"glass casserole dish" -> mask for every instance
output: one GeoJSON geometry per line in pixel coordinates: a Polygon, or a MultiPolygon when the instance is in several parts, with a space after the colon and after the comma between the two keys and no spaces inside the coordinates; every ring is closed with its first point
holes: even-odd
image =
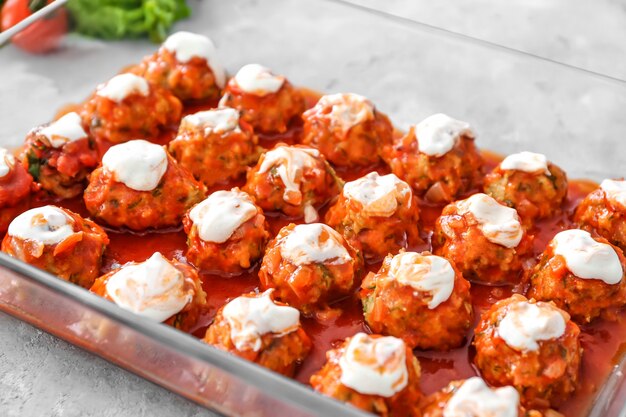
{"type": "MultiPolygon", "coordinates": [[[[351,91],[367,96],[401,128],[441,110],[470,122],[479,131],[478,147],[505,154],[528,149],[546,154],[572,177],[597,180],[622,174],[624,159],[621,135],[626,132],[626,122],[621,115],[626,95],[625,83],[447,34],[435,29],[385,17],[334,1],[306,2],[284,0],[272,2],[208,1],[195,5],[193,18],[181,24],[179,28],[209,35],[216,42],[229,73],[249,62],[260,62],[289,77],[294,84],[328,92],[351,91]]],[[[327,399],[291,381],[210,348],[179,332],[138,318],[93,295],[2,255],[3,272],[0,278],[1,309],[91,351],[191,399],[227,414],[285,415],[361,415],[358,411],[327,399]]],[[[2,121],[0,131],[4,147],[17,147],[30,127],[48,121],[61,106],[84,99],[95,85],[154,50],[156,46],[140,42],[109,43],[73,42],[68,48],[47,57],[27,57],[9,47],[1,51],[2,121]]],[[[621,415],[625,395],[621,377],[622,365],[616,359],[614,372],[599,392],[589,415],[621,415]]]]}

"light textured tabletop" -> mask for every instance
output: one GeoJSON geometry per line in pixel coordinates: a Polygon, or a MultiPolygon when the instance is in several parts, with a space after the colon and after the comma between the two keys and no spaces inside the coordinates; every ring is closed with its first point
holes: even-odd
{"type": "Polygon", "coordinates": [[[626,3],[620,0],[603,0],[590,2],[586,0],[512,0],[504,2],[493,0],[476,0],[469,2],[454,0],[441,0],[434,2],[422,0],[348,0],[349,2],[441,28],[454,32],[542,57],[622,79],[626,79],[626,48],[623,41],[626,37],[626,3]]]}
{"type": "Polygon", "coordinates": [[[91,354],[3,313],[0,313],[0,414],[4,417],[42,417],[46,416],[63,417],[149,417],[173,416],[184,417],[215,415],[179,396],[119,368],[91,354]]]}
{"type": "MultiPolygon", "coordinates": [[[[184,399],[75,347],[0,312],[0,416],[113,416],[117,417],[162,416],[198,416],[211,414],[184,399]]],[[[421,0],[351,0],[357,3],[489,41],[620,78],[626,78],[626,65],[623,40],[626,35],[626,25],[622,25],[626,12],[622,3],[614,0],[601,0],[592,2],[556,0],[519,1],[507,2],[505,6],[495,0],[483,0],[462,6],[451,0],[440,2],[421,0]]],[[[237,22],[233,22],[233,30],[237,29],[237,22]]],[[[373,86],[372,91],[379,93],[373,86]]]]}

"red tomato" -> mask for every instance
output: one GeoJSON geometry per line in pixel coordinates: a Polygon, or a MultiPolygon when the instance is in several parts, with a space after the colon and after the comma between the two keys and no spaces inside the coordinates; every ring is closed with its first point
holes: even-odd
{"type": "MultiPolygon", "coordinates": [[[[67,32],[68,22],[67,12],[63,7],[56,10],[51,14],[34,23],[12,38],[12,42],[17,46],[26,51],[33,53],[42,53],[50,51],[54,49],[58,46],[63,35],[67,32]]],[[[1,29],[5,30],[13,26],[21,21],[47,4],[52,2],[52,0],[7,0],[2,8],[1,21],[1,29]]]]}

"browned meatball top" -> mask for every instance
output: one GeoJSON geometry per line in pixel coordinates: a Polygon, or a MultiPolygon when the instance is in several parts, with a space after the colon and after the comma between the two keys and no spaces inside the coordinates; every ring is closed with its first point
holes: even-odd
{"type": "Polygon", "coordinates": [[[254,197],[257,204],[266,211],[279,211],[290,217],[304,217],[305,222],[310,223],[319,220],[318,208],[326,203],[338,193],[341,181],[317,149],[300,145],[290,146],[280,143],[271,150],[262,155],[255,167],[248,171],[246,184],[243,189],[254,197]]]}
{"type": "Polygon", "coordinates": [[[227,84],[224,95],[220,101],[220,107],[226,106],[235,108],[241,111],[243,120],[252,125],[256,132],[267,133],[284,133],[292,121],[298,117],[304,109],[304,99],[300,91],[290,84],[285,77],[273,74],[269,69],[257,64],[248,64],[241,68],[237,73],[227,84]]]}
{"type": "Polygon", "coordinates": [[[551,301],[570,313],[577,322],[588,322],[599,316],[611,319],[626,303],[626,259],[621,250],[600,237],[594,237],[588,232],[576,229],[559,232],[551,241],[539,259],[539,262],[530,273],[530,283],[529,296],[541,300],[551,301]]]}
{"type": "Polygon", "coordinates": [[[515,209],[504,206],[485,194],[475,194],[467,199],[457,201],[446,206],[436,222],[432,241],[434,253],[452,260],[467,279],[485,283],[498,284],[519,282],[523,262],[532,255],[533,236],[528,234],[515,209]]]}
{"type": "Polygon", "coordinates": [[[429,117],[411,128],[406,135],[397,139],[391,149],[384,157],[392,172],[411,185],[419,196],[423,196],[428,200],[434,202],[448,202],[453,201],[461,195],[479,186],[482,180],[483,164],[482,158],[474,144],[474,134],[468,123],[453,119],[443,114],[437,114],[429,117]]]}
{"type": "Polygon", "coordinates": [[[444,258],[427,253],[403,252],[397,255],[387,257],[378,273],[370,273],[363,282],[360,294],[363,306],[365,320],[373,331],[383,334],[389,334],[403,339],[410,347],[444,350],[460,346],[473,322],[473,311],[470,294],[470,285],[452,263],[444,258]]]}
{"type": "Polygon", "coordinates": [[[607,239],[608,241],[626,251],[626,181],[622,180],[617,180],[605,179],[601,184],[599,188],[589,194],[580,204],[577,208],[574,217],[574,221],[582,228],[594,232],[607,239]]]}
{"type": "Polygon", "coordinates": [[[311,377],[310,382],[315,390],[356,407],[383,417],[411,417],[420,416],[419,404],[422,394],[419,387],[420,369],[418,361],[402,340],[391,336],[369,335],[358,333],[352,337],[347,339],[338,347],[327,352],[327,361],[323,368],[311,377]]]}
{"type": "Polygon", "coordinates": [[[204,341],[217,347],[259,364],[275,371],[292,377],[296,367],[307,355],[311,348],[311,341],[300,325],[300,315],[299,310],[275,301],[271,297],[272,289],[260,294],[251,293],[235,298],[220,309],[213,323],[207,331],[204,341]]]}
{"type": "Polygon", "coordinates": [[[180,121],[182,110],[182,104],[179,99],[160,86],[151,84],[143,78],[133,74],[126,73],[115,76],[105,84],[100,85],[92,97],[85,103],[80,112],[83,122],[89,129],[90,133],[97,141],[105,144],[114,143],[120,143],[139,138],[144,138],[154,141],[158,141],[161,134],[175,127],[180,121]]]}
{"type": "Polygon", "coordinates": [[[361,96],[354,94],[333,94],[321,97],[317,104],[303,114],[304,126],[303,130],[302,143],[318,148],[331,163],[340,166],[367,166],[378,162],[391,145],[393,133],[393,127],[387,116],[377,110],[371,101],[361,96]]]}
{"type": "Polygon", "coordinates": [[[161,86],[170,91],[177,97],[183,101],[211,99],[219,98],[221,90],[225,85],[226,74],[217,56],[216,48],[211,40],[203,35],[186,32],[178,32],[169,36],[158,51],[153,55],[147,57],[136,67],[130,70],[142,76],[152,83],[161,86]]]}
{"type": "Polygon", "coordinates": [[[516,209],[522,218],[529,221],[536,219],[549,217],[560,212],[562,204],[567,194],[568,187],[567,178],[563,170],[548,161],[544,155],[530,152],[521,152],[508,156],[490,173],[485,178],[484,189],[486,194],[491,196],[501,203],[516,209]]]}
{"type": "Polygon", "coordinates": [[[483,314],[475,332],[474,344],[476,351],[474,361],[484,379],[494,386],[512,385],[519,391],[523,403],[527,406],[540,407],[555,406],[563,402],[576,389],[582,353],[579,339],[580,329],[570,318],[568,314],[551,303],[528,301],[525,297],[516,294],[509,298],[499,301],[483,314]]]}
{"type": "Polygon", "coordinates": [[[275,298],[299,309],[306,314],[318,313],[323,314],[329,311],[329,303],[347,295],[358,286],[362,261],[353,247],[347,243],[342,236],[326,225],[319,223],[297,225],[291,224],[281,229],[275,239],[269,243],[259,273],[262,288],[275,288],[275,298]]]}

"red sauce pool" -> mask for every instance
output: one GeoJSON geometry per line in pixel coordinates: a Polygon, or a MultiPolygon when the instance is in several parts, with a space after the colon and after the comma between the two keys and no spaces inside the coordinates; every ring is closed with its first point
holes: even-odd
{"type": "MultiPolygon", "coordinates": [[[[621,359],[621,355],[626,349],[626,313],[622,313],[615,322],[598,321],[582,327],[581,340],[584,351],[579,386],[575,394],[557,410],[569,417],[584,416],[612,368],[621,359]]],[[[309,356],[300,367],[295,377],[297,381],[308,384],[309,377],[324,364],[326,351],[348,337],[360,331],[368,331],[363,319],[360,303],[354,295],[335,304],[344,311],[339,317],[325,321],[309,318],[302,318],[303,327],[312,339],[313,348],[309,356]]],[[[168,257],[183,260],[186,249],[186,236],[181,229],[142,234],[107,230],[111,242],[106,251],[102,274],[129,261],[143,261],[157,251],[168,257]]],[[[466,378],[478,374],[471,361],[471,332],[464,347],[446,352],[415,351],[422,368],[421,386],[425,394],[433,393],[453,380],[466,378]]],[[[237,277],[227,278],[210,274],[201,274],[209,308],[192,334],[202,338],[218,309],[228,301],[244,293],[258,289],[258,266],[250,272],[237,277]]],[[[569,217],[582,198],[598,185],[592,182],[583,180],[572,180],[569,185],[568,198],[562,215],[539,222],[535,231],[535,255],[540,254],[550,239],[559,231],[574,227],[569,217]]],[[[480,314],[498,300],[509,296],[514,292],[523,292],[524,288],[472,285],[472,294],[477,323],[480,314]]],[[[427,243],[435,221],[443,207],[421,203],[423,236],[427,243]]],[[[296,125],[288,133],[277,136],[260,136],[260,143],[269,149],[277,142],[295,143],[301,132],[301,126],[296,125]]],[[[53,203],[70,209],[84,216],[88,214],[81,199],[59,201],[40,197],[32,206],[53,203]]],[[[352,180],[374,169],[382,173],[388,171],[384,166],[378,166],[371,169],[355,171],[338,170],[338,174],[345,180],[352,180]]],[[[281,227],[289,223],[285,218],[268,216],[271,232],[275,235],[281,227]]],[[[483,152],[488,170],[492,168],[499,162],[500,157],[489,152],[483,152]]],[[[211,190],[226,189],[243,184],[244,178],[211,190]]],[[[317,94],[306,90],[309,107],[317,101],[317,94]]],[[[191,113],[212,106],[204,104],[187,108],[185,113],[191,113]]],[[[419,247],[410,249],[421,251],[430,249],[428,243],[419,247]]],[[[380,263],[367,266],[369,270],[376,271],[380,267],[380,263]]],[[[172,133],[167,133],[162,139],[165,143],[172,133]]]]}

